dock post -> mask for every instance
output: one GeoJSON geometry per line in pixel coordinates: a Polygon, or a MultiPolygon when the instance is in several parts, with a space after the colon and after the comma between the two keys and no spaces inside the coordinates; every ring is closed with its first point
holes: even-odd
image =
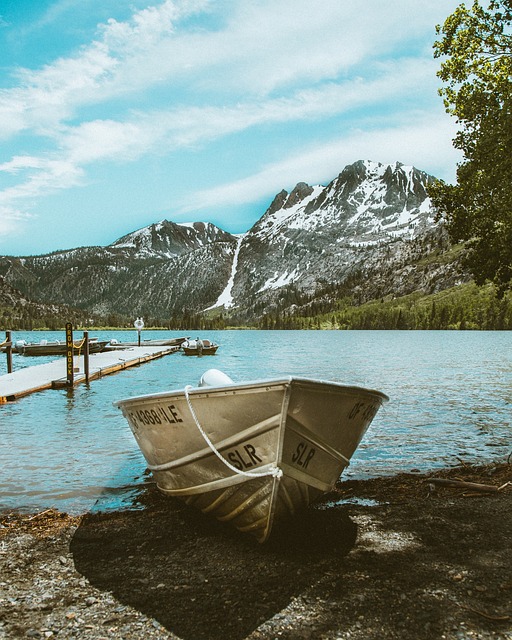
{"type": "Polygon", "coordinates": [[[12,373],[12,335],[10,330],[6,330],[6,345],[7,367],[7,373],[12,373]]]}
{"type": "Polygon", "coordinates": [[[74,349],[73,344],[73,329],[72,324],[68,322],[65,327],[66,329],[66,375],[67,379],[66,384],[69,387],[73,387],[74,381],[74,372],[73,353],[74,349]]]}
{"type": "Polygon", "coordinates": [[[88,383],[89,381],[89,340],[88,331],[84,331],[83,335],[84,339],[84,364],[85,382],[88,383]]]}

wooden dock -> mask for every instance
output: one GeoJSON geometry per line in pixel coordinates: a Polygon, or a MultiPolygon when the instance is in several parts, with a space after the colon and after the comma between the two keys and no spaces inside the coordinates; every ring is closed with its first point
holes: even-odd
{"type": "MultiPolygon", "coordinates": [[[[51,388],[63,388],[67,387],[66,370],[66,361],[64,357],[45,364],[31,366],[0,376],[0,404],[14,401],[29,394],[51,388]]],[[[179,350],[179,346],[160,346],[156,347],[142,346],[127,349],[103,352],[89,355],[89,381],[131,367],[174,353],[179,350]]],[[[86,381],[83,356],[76,356],[74,360],[75,369],[74,378],[74,385],[81,383],[86,381]]]]}

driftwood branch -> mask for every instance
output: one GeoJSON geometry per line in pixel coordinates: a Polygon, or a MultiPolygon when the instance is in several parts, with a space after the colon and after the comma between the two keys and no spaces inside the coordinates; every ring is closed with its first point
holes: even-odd
{"type": "Polygon", "coordinates": [[[476,614],[489,620],[496,621],[509,621],[511,616],[507,615],[495,615],[479,610],[473,608],[468,606],[461,607],[471,612],[476,614]]]}
{"type": "Polygon", "coordinates": [[[489,485],[458,480],[453,480],[441,478],[431,478],[425,481],[425,483],[443,486],[452,487],[470,490],[477,492],[488,493],[495,493],[501,490],[510,484],[508,482],[500,487],[489,485]]]}
{"type": "Polygon", "coordinates": [[[33,520],[40,517],[41,516],[54,510],[51,508],[50,508],[43,511],[39,512],[28,518],[27,519],[28,521],[33,520]]]}

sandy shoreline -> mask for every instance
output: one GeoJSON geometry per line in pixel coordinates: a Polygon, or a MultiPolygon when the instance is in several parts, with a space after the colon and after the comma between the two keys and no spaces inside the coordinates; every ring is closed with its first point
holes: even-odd
{"type": "Polygon", "coordinates": [[[258,544],[176,501],[161,497],[152,487],[142,496],[143,509],[73,517],[52,510],[30,515],[0,513],[0,638],[178,638],[182,640],[361,639],[413,638],[422,639],[512,639],[512,484],[512,465],[504,462],[479,467],[463,465],[426,475],[408,474],[362,481],[344,480],[325,502],[301,516],[266,545],[258,544]],[[457,479],[504,488],[492,494],[434,484],[431,478],[457,479]]]}

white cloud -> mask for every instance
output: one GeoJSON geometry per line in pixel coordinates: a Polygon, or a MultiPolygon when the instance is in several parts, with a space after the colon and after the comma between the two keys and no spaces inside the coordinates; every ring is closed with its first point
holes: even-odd
{"type": "MultiPolygon", "coordinates": [[[[211,106],[133,114],[128,121],[97,120],[80,124],[74,127],[61,127],[58,132],[58,151],[40,156],[17,156],[0,166],[0,171],[13,173],[19,172],[26,180],[0,193],[0,201],[6,203],[23,198],[31,198],[78,185],[83,181],[85,166],[98,161],[126,162],[135,160],[147,154],[169,151],[192,145],[203,145],[214,139],[262,125],[287,123],[304,120],[314,120],[341,114],[357,107],[367,107],[421,90],[430,84],[434,94],[434,74],[431,62],[411,59],[395,63],[380,63],[373,79],[365,81],[360,78],[342,83],[332,83],[300,91],[287,97],[249,102],[230,106],[215,107],[211,106]]],[[[282,173],[287,161],[279,170],[263,171],[256,180],[259,189],[268,189],[282,173]],[[264,180],[270,180],[265,187],[264,180]]],[[[363,138],[362,134],[343,142],[347,150],[359,149],[363,138]]],[[[328,147],[322,147],[315,155],[328,154],[323,158],[314,160],[317,167],[329,162],[328,147]]],[[[243,182],[245,198],[253,191],[243,182]]],[[[339,159],[333,162],[333,171],[339,168],[339,159]]],[[[293,175],[288,169],[286,184],[293,175]]],[[[296,176],[303,175],[297,168],[296,176]]],[[[404,117],[401,112],[394,117],[404,117]]]]}
{"type": "MultiPolygon", "coordinates": [[[[172,20],[184,18],[189,12],[197,10],[205,4],[205,0],[174,2],[167,0],[163,4],[133,13],[132,21],[122,23],[112,20],[101,27],[101,37],[82,49],[74,56],[60,58],[39,70],[19,69],[17,75],[19,86],[0,91],[0,138],[5,138],[25,129],[31,129],[49,136],[53,129],[58,130],[60,123],[73,116],[80,106],[100,103],[119,94],[132,93],[155,82],[154,72],[146,76],[142,84],[141,77],[148,68],[159,69],[161,61],[158,45],[162,40],[171,36],[174,30],[172,20]]],[[[161,80],[161,74],[158,70],[157,79],[161,80]]]]}
{"type": "Polygon", "coordinates": [[[225,27],[216,31],[179,29],[180,21],[191,15],[216,8],[205,0],[167,1],[134,13],[130,21],[120,22],[112,19],[102,26],[98,38],[75,55],[60,59],[38,70],[21,69],[18,73],[19,87],[3,90],[0,95],[0,137],[6,137],[24,129],[33,129],[47,134],[62,122],[72,117],[82,105],[95,104],[141,92],[155,85],[182,83],[192,92],[202,88],[224,93],[228,89],[260,95],[297,81],[315,83],[336,78],[363,61],[386,56],[404,37],[403,22],[414,10],[421,8],[420,17],[408,23],[407,38],[411,41],[432,18],[439,1],[425,5],[409,0],[398,0],[390,5],[371,0],[362,20],[359,3],[325,0],[320,11],[312,11],[310,1],[295,0],[219,2],[228,12],[228,21],[225,27]]]}
{"type": "Polygon", "coordinates": [[[33,158],[28,157],[18,157],[11,161],[0,166],[0,170],[12,173],[23,169],[28,172],[31,168],[28,176],[24,181],[12,186],[3,189],[0,193],[0,207],[4,207],[8,210],[17,211],[17,215],[22,212],[14,208],[16,201],[31,199],[47,195],[57,191],[81,184],[84,176],[83,170],[65,159],[49,159],[33,158]]]}
{"type": "MultiPolygon", "coordinates": [[[[429,34],[434,35],[434,24],[446,16],[450,2],[436,0],[425,4],[415,0],[397,0],[392,3],[384,3],[380,0],[367,0],[364,5],[352,1],[324,0],[318,8],[308,0],[266,0],[256,3],[250,1],[234,3],[225,30],[212,34],[208,33],[193,39],[190,58],[196,72],[194,80],[202,86],[219,87],[256,94],[265,94],[288,87],[294,83],[314,83],[337,78],[349,73],[356,67],[386,57],[398,47],[429,39],[429,34]],[[204,76],[198,73],[202,65],[206,72],[204,76]]],[[[189,49],[186,42],[179,43],[187,58],[189,49]]]]}
{"type": "Polygon", "coordinates": [[[288,97],[221,107],[208,106],[135,114],[128,121],[100,120],[86,122],[74,127],[61,128],[59,132],[58,151],[42,156],[17,156],[0,166],[0,171],[13,173],[34,170],[27,181],[0,194],[0,199],[5,201],[44,194],[46,189],[51,192],[80,184],[84,174],[84,167],[97,161],[132,161],[146,154],[172,150],[191,145],[203,145],[214,139],[262,125],[279,124],[339,115],[354,108],[368,106],[419,90],[432,82],[433,75],[431,63],[408,60],[400,63],[381,64],[376,78],[365,82],[360,79],[337,84],[333,83],[299,92],[288,97]]]}
{"type": "Polygon", "coordinates": [[[76,7],[77,1],[75,0],[58,0],[51,3],[41,17],[30,24],[23,29],[23,33],[24,37],[33,32],[41,29],[52,23],[66,13],[76,7]]]}
{"type": "Polygon", "coordinates": [[[329,143],[313,147],[262,168],[259,172],[246,178],[188,195],[187,202],[180,208],[180,213],[253,202],[266,193],[271,197],[283,188],[292,188],[299,180],[311,184],[324,184],[333,179],[344,166],[360,159],[391,163],[398,161],[404,164],[414,165],[439,177],[453,178],[453,169],[460,156],[453,148],[447,149],[447,142],[455,132],[453,126],[447,118],[433,118],[429,115],[416,114],[417,119],[400,126],[383,127],[376,130],[356,130],[329,143]],[[443,154],[438,153],[441,148],[445,150],[443,154]],[[358,155],[354,158],[354,149],[358,155]]]}
{"type": "Polygon", "coordinates": [[[45,163],[43,159],[33,156],[14,156],[11,161],[0,164],[0,171],[13,174],[25,169],[39,169],[44,167],[45,163]]]}
{"type": "MultiPolygon", "coordinates": [[[[17,70],[15,87],[0,89],[0,139],[16,141],[16,136],[23,133],[23,151],[2,160],[0,172],[11,176],[10,186],[0,192],[0,203],[12,228],[20,218],[23,199],[29,204],[51,193],[86,183],[86,169],[97,162],[133,162],[150,154],[168,155],[187,147],[206,148],[210,142],[258,127],[303,122],[318,122],[322,131],[322,119],[338,118],[347,133],[329,144],[320,143],[253,174],[252,178],[197,192],[195,202],[188,210],[210,204],[250,201],[293,181],[323,179],[358,157],[400,160],[446,172],[454,157],[448,146],[454,132],[443,124],[426,135],[427,125],[425,118],[416,125],[408,115],[406,103],[430,105],[436,103],[436,64],[425,50],[435,26],[459,3],[445,0],[398,0],[387,4],[377,0],[367,0],[363,11],[355,0],[323,0],[319,9],[308,0],[167,0],[134,12],[128,21],[109,20],[98,28],[95,39],[87,45],[40,68],[17,70]],[[388,114],[381,123],[365,121],[359,113],[382,110],[388,114]],[[37,152],[24,142],[33,134],[37,152]],[[206,18],[215,13],[214,27],[206,18]]],[[[39,29],[69,11],[73,0],[58,0],[36,25],[39,29]]]]}
{"type": "Polygon", "coordinates": [[[25,211],[21,211],[9,206],[4,206],[0,204],[0,237],[9,237],[21,232],[27,222],[32,216],[25,211]]]}
{"type": "Polygon", "coordinates": [[[67,150],[68,157],[79,164],[83,164],[102,159],[130,160],[161,147],[171,150],[190,145],[202,144],[217,138],[253,127],[269,124],[281,124],[308,119],[312,120],[338,115],[358,107],[369,106],[422,90],[427,86],[435,93],[434,71],[430,62],[407,60],[398,65],[393,63],[379,65],[380,71],[376,78],[365,82],[361,79],[340,83],[331,83],[311,89],[300,91],[287,97],[221,106],[189,107],[164,111],[137,112],[127,121],[100,120],[84,123],[76,127],[71,127],[62,132],[60,146],[67,150]]]}

